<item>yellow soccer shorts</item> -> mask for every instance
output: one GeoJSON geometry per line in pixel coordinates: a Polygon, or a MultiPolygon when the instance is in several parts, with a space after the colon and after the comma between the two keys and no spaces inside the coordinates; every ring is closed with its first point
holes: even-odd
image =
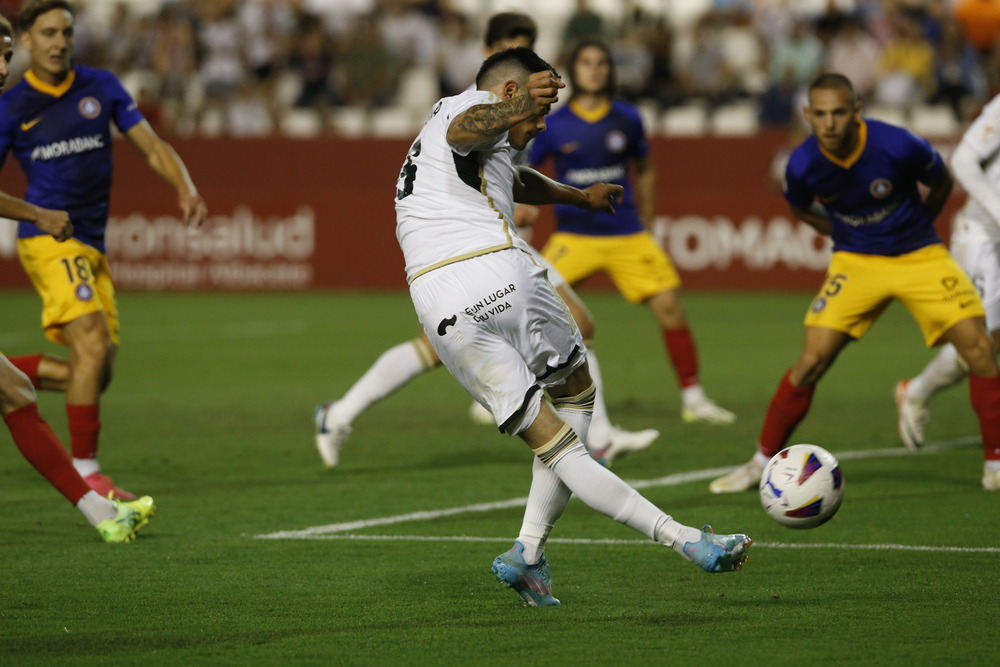
{"type": "Polygon", "coordinates": [[[813,301],[804,321],[805,326],[828,328],[845,333],[859,340],[893,299],[898,299],[918,322],[928,348],[940,343],[944,333],[961,320],[986,315],[977,291],[971,281],[954,260],[943,245],[935,244],[904,255],[891,257],[844,252],[834,252],[824,284],[813,301]]]}
{"type": "Polygon", "coordinates": [[[21,263],[43,301],[42,324],[46,337],[56,343],[66,345],[62,333],[62,326],[80,317],[96,312],[104,312],[112,344],[119,345],[119,319],[113,283],[106,256],[95,248],[74,239],[59,243],[49,235],[18,239],[18,252],[21,263]]]}
{"type": "Polygon", "coordinates": [[[666,253],[648,232],[614,236],[594,236],[556,232],[551,236],[542,253],[568,283],[573,285],[600,271],[605,271],[626,300],[633,303],[639,303],[661,292],[679,288],[681,283],[678,273],[666,253]]]}

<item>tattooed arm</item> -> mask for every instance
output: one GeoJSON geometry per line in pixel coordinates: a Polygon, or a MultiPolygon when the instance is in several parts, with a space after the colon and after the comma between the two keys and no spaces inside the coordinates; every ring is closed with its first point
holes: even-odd
{"type": "Polygon", "coordinates": [[[557,100],[557,90],[565,85],[550,72],[536,72],[530,76],[523,92],[509,81],[502,93],[510,96],[494,104],[482,104],[473,106],[455,117],[450,124],[447,135],[448,142],[455,148],[469,150],[475,146],[492,141],[515,125],[534,116],[546,113],[549,106],[557,100]]]}

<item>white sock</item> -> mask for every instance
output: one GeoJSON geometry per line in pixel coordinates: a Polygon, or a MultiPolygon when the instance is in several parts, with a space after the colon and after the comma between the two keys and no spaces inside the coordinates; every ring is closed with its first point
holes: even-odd
{"type": "Polygon", "coordinates": [[[907,398],[921,404],[926,404],[938,392],[957,383],[967,375],[967,371],[962,363],[955,347],[950,343],[943,346],[936,356],[931,360],[918,376],[910,380],[907,389],[907,398]]]}
{"type": "Polygon", "coordinates": [[[582,445],[574,445],[557,459],[552,468],[566,486],[590,507],[652,538],[657,540],[657,528],[671,518],[609,470],[595,461],[582,445]]]}
{"type": "Polygon", "coordinates": [[[700,384],[695,384],[681,389],[682,403],[685,408],[690,408],[695,405],[702,403],[706,400],[706,396],[702,387],[700,384]]]}
{"type": "Polygon", "coordinates": [[[80,510],[91,525],[96,526],[103,521],[109,519],[114,519],[117,515],[117,509],[112,501],[99,495],[96,491],[89,491],[77,502],[76,507],[80,510]]]}
{"type": "Polygon", "coordinates": [[[85,478],[93,474],[100,472],[101,468],[96,457],[83,459],[73,458],[72,461],[74,467],[79,475],[85,478]]]}
{"type": "Polygon", "coordinates": [[[337,416],[351,423],[363,412],[374,403],[386,397],[406,384],[416,376],[430,369],[423,359],[417,348],[418,343],[409,341],[393,347],[383,353],[376,361],[337,403],[337,416]]]}
{"type": "Polygon", "coordinates": [[[525,547],[523,554],[525,561],[530,564],[538,562],[542,557],[546,540],[555,522],[562,514],[571,496],[571,492],[555,473],[534,456],[532,471],[532,480],[522,526],[518,539],[525,547]]]}
{"type": "Polygon", "coordinates": [[[994,473],[1000,469],[1000,460],[984,460],[984,472],[994,473]]]}
{"type": "Polygon", "coordinates": [[[587,354],[589,370],[596,390],[593,413],[588,434],[584,440],[591,451],[605,449],[610,443],[612,426],[610,422],[605,402],[603,390],[603,382],[599,364],[593,349],[587,348],[587,354]]]}
{"type": "Polygon", "coordinates": [[[586,445],[591,422],[592,412],[588,411],[564,408],[560,407],[557,402],[554,402],[555,411],[573,430],[581,441],[586,445]]]}

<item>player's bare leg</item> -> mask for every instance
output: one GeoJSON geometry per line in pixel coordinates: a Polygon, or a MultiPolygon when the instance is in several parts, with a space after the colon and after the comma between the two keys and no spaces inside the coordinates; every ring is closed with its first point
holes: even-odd
{"type": "Polygon", "coordinates": [[[370,406],[390,395],[419,375],[441,365],[440,359],[423,332],[418,338],[395,346],[384,352],[368,370],[348,391],[341,399],[317,407],[315,414],[315,438],[316,446],[325,465],[331,469],[338,464],[340,448],[350,434],[352,422],[370,406]]]}
{"type": "Polygon", "coordinates": [[[35,389],[64,392],[67,390],[70,372],[70,366],[68,360],[46,354],[36,354],[8,358],[13,365],[27,375],[35,389]]]}
{"type": "Polygon", "coordinates": [[[705,395],[698,376],[698,359],[694,340],[687,322],[685,313],[678,289],[670,289],[659,293],[648,299],[646,303],[662,329],[666,348],[681,388],[682,400],[682,416],[685,422],[700,422],[712,424],[731,424],[737,419],[735,414],[718,406],[705,395]]]}
{"type": "Polygon", "coordinates": [[[74,466],[91,487],[104,497],[110,493],[116,498],[131,500],[135,498],[133,494],[115,487],[112,478],[102,474],[97,455],[98,444],[101,426],[99,414],[99,403],[100,395],[110,383],[117,349],[111,342],[107,325],[103,312],[94,312],[75,319],[62,326],[62,333],[70,353],[69,362],[70,369],[66,392],[66,406],[74,466]]]}
{"type": "Polygon", "coordinates": [[[954,346],[969,367],[969,384],[971,403],[980,423],[984,452],[984,464],[982,484],[986,491],[1000,491],[1000,371],[995,354],[994,342],[987,332],[984,319],[977,317],[960,321],[944,333],[944,338],[954,346]]]}
{"type": "Polygon", "coordinates": [[[804,419],[810,407],[816,385],[843,349],[852,339],[843,332],[821,327],[806,327],[803,351],[792,367],[782,379],[768,407],[756,452],[753,458],[730,473],[712,481],[709,486],[711,493],[734,493],[743,492],[757,487],[764,467],[771,457],[783,448],[799,423],[804,419]]]}

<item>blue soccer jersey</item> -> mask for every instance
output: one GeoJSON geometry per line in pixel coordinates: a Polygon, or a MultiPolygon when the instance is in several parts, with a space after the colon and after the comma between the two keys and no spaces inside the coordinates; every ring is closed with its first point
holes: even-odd
{"type": "Polygon", "coordinates": [[[540,165],[551,155],[554,159],[557,180],[582,189],[600,182],[622,185],[624,189],[622,204],[615,204],[615,215],[599,211],[589,212],[570,205],[556,205],[557,227],[560,232],[601,236],[634,234],[645,229],[636,209],[629,177],[629,162],[646,156],[650,149],[638,111],[632,105],[615,100],[602,110],[590,113],[571,102],[546,119],[547,129],[535,138],[531,150],[531,164],[540,165]]]}
{"type": "Polygon", "coordinates": [[[918,188],[918,183],[930,184],[941,177],[945,169],[942,158],[928,142],[899,127],[872,120],[860,122],[858,146],[850,156],[841,160],[822,149],[814,136],[809,137],[792,154],[786,170],[785,198],[794,206],[808,208],[815,200],[823,205],[832,221],[834,250],[885,256],[901,255],[941,241],[933,225],[933,218],[924,206],[918,188]]]}
{"type": "MultiPolygon", "coordinates": [[[[0,159],[4,160],[11,150],[29,180],[24,199],[43,208],[66,210],[74,227],[74,237],[103,252],[112,177],[112,122],[124,133],[142,121],[143,117],[131,97],[112,73],[91,67],[75,66],[63,83],[57,86],[45,84],[29,71],[23,80],[0,98],[0,159]]],[[[25,238],[45,234],[32,223],[22,221],[19,226],[19,238],[25,238]]]]}

